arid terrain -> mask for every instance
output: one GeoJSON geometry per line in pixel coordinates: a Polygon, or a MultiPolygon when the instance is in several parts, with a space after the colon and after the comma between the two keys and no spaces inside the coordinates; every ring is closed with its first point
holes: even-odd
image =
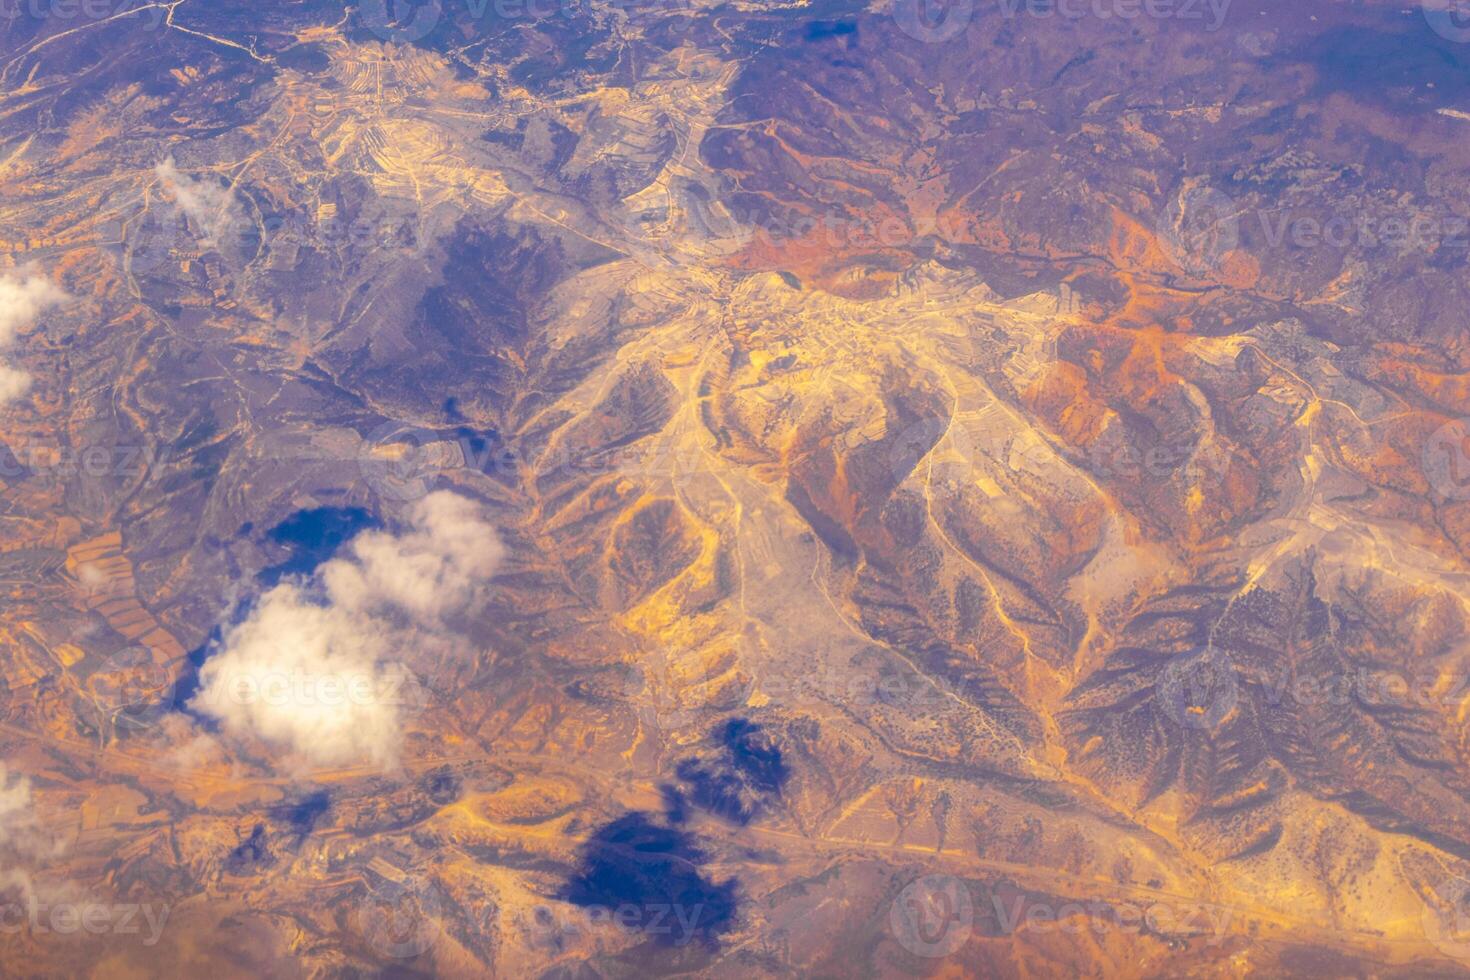
{"type": "Polygon", "coordinates": [[[863,2],[291,2],[0,0],[0,976],[1417,977],[1470,976],[1470,21],[1451,3],[1227,0],[863,2]]]}

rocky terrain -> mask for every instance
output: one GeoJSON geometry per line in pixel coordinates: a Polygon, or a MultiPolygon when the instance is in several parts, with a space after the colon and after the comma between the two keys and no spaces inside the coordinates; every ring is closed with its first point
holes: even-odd
{"type": "Polygon", "coordinates": [[[1452,7],[1359,2],[813,3],[212,3],[38,3],[0,15],[0,940],[5,975],[536,976],[1455,976],[1470,974],[1470,285],[1470,33],[1452,7]]]}

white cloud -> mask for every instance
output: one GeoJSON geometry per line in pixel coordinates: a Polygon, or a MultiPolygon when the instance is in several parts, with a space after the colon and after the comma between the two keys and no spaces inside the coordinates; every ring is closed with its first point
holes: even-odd
{"type": "Polygon", "coordinates": [[[22,776],[11,777],[4,763],[0,763],[0,847],[11,847],[32,839],[38,831],[38,823],[32,809],[32,800],[29,780],[22,776]]]}
{"type": "Polygon", "coordinates": [[[201,669],[201,690],[190,706],[218,720],[227,735],[257,738],[307,763],[322,766],[341,765],[366,759],[386,769],[396,766],[401,748],[403,711],[416,705],[415,682],[404,662],[443,662],[444,657],[474,653],[466,633],[504,552],[478,503],[446,491],[425,497],[411,508],[405,532],[369,531],[354,538],[342,555],[323,564],[308,580],[284,581],[265,594],[242,623],[231,629],[201,669]]]}
{"type": "MultiPolygon", "coordinates": [[[[192,719],[182,714],[166,714],[159,720],[166,744],[171,745],[165,756],[168,764],[184,772],[192,772],[228,764],[232,762],[221,743],[210,734],[202,732],[192,719]]],[[[239,775],[237,764],[231,771],[232,778],[239,775]]]]}
{"type": "MultiPolygon", "coordinates": [[[[12,347],[19,334],[35,322],[43,313],[66,299],[66,294],[50,280],[29,267],[0,274],[0,354],[12,347]]],[[[0,406],[24,395],[30,386],[31,378],[26,373],[0,361],[0,406]]]]}
{"type": "Polygon", "coordinates": [[[5,763],[0,762],[0,888],[19,888],[28,898],[36,892],[31,870],[38,864],[43,864],[61,853],[63,846],[49,836],[42,827],[34,811],[30,781],[21,775],[11,776],[5,763]]]}
{"type": "Polygon", "coordinates": [[[155,173],[173,195],[176,204],[202,231],[208,243],[213,244],[227,223],[235,219],[238,214],[233,196],[230,191],[207,178],[193,178],[179,171],[172,156],[156,165],[155,173]]]}
{"type": "Polygon", "coordinates": [[[468,604],[476,590],[498,565],[504,551],[490,525],[483,520],[480,507],[471,500],[446,491],[428,495],[411,510],[411,531],[401,536],[372,531],[354,538],[350,550],[353,561],[334,561],[322,566],[322,577],[329,592],[349,609],[374,610],[397,608],[421,621],[436,621],[468,604]]]}

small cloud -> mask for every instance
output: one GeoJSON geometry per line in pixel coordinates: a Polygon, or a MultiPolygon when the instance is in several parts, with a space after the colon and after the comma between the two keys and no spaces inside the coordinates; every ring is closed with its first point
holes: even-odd
{"type": "Polygon", "coordinates": [[[155,173],[173,195],[176,205],[204,234],[209,243],[214,243],[218,234],[236,215],[235,199],[229,190],[206,178],[194,178],[178,170],[174,158],[170,156],[156,166],[155,173]]]}
{"type": "Polygon", "coordinates": [[[225,633],[218,651],[200,667],[200,690],[190,707],[217,720],[228,736],[257,738],[314,766],[340,765],[364,759],[389,770],[398,764],[404,710],[417,706],[418,683],[402,660],[416,658],[439,660],[468,650],[472,616],[502,558],[503,548],[478,503],[449,492],[438,492],[413,505],[404,532],[365,531],[352,540],[342,555],[319,566],[308,578],[286,579],[265,594],[242,622],[225,633]]]}
{"type": "Polygon", "coordinates": [[[14,847],[31,839],[38,831],[38,825],[33,811],[30,783],[24,776],[11,776],[4,764],[0,762],[0,847],[14,847]]]}
{"type": "MultiPolygon", "coordinates": [[[[66,294],[49,279],[29,267],[0,274],[0,355],[12,347],[19,334],[36,322],[43,313],[66,300],[66,294]]],[[[0,361],[0,406],[25,394],[29,389],[32,380],[28,374],[0,361]]]]}
{"type": "Polygon", "coordinates": [[[168,714],[163,717],[160,723],[167,745],[171,746],[166,752],[164,757],[168,765],[183,772],[192,772],[219,767],[228,764],[230,760],[224,748],[216,738],[200,730],[199,726],[187,716],[182,714],[168,714]]]}
{"type": "Polygon", "coordinates": [[[35,813],[30,781],[22,775],[12,775],[4,763],[0,761],[0,888],[16,888],[29,898],[37,892],[32,877],[35,870],[61,853],[63,846],[46,833],[35,813]]]}

